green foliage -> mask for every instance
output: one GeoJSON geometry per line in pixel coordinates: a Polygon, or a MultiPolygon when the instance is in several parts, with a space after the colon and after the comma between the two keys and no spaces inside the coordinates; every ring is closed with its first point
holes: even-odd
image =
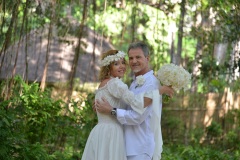
{"type": "MultiPolygon", "coordinates": [[[[174,45],[173,54],[177,52],[177,32],[180,13],[180,2],[164,1],[159,4],[151,5],[147,2],[145,3],[133,1],[116,2],[112,1],[97,0],[89,2],[87,8],[87,18],[84,25],[94,30],[95,33],[100,35],[109,40],[115,48],[126,51],[129,43],[133,41],[145,41],[150,47],[152,56],[151,61],[153,70],[158,70],[161,65],[165,63],[169,63],[171,59],[170,50],[172,41],[174,45]]],[[[221,0],[205,1],[197,2],[190,0],[186,5],[187,9],[184,22],[184,30],[182,52],[181,56],[183,64],[190,72],[195,66],[195,58],[202,65],[200,75],[197,77],[199,86],[198,91],[203,93],[208,92],[222,92],[223,86],[228,86],[230,83],[218,83],[225,81],[232,72],[228,72],[229,64],[222,67],[216,65],[213,54],[214,52],[214,45],[217,43],[229,43],[229,48],[228,55],[232,54],[232,48],[231,43],[239,41],[239,16],[240,4],[238,0],[225,1],[221,0]],[[195,57],[198,44],[201,51],[201,57],[195,57]],[[196,16],[203,20],[200,25],[196,16]]],[[[67,35],[78,37],[78,26],[83,16],[83,3],[76,1],[62,0],[55,3],[50,3],[47,1],[16,1],[10,0],[5,2],[1,7],[2,13],[0,13],[1,33],[0,45],[2,48],[6,38],[10,38],[11,44],[31,31],[37,29],[43,29],[47,31],[46,25],[52,21],[56,29],[53,36],[59,36],[63,42],[67,42],[63,38],[67,35]],[[14,6],[19,3],[17,10],[18,14],[12,28],[10,27],[14,6]],[[13,30],[7,35],[9,28],[13,30]],[[25,15],[26,20],[23,21],[25,15]]],[[[239,60],[234,66],[235,70],[239,65],[239,60]]],[[[226,62],[230,61],[230,56],[226,56],[226,62]]],[[[83,47],[88,46],[82,42],[83,47]]]]}
{"type": "Polygon", "coordinates": [[[221,80],[217,79],[212,79],[210,83],[211,89],[213,92],[222,93],[223,93],[224,89],[226,85],[226,81],[221,80]]]}
{"type": "Polygon", "coordinates": [[[15,115],[17,112],[4,109],[4,106],[0,105],[0,142],[1,140],[0,147],[0,159],[7,159],[11,160],[18,159],[44,160],[48,160],[53,159],[48,154],[43,145],[42,146],[39,142],[33,143],[29,143],[27,136],[29,134],[24,131],[24,126],[21,124],[22,122],[19,117],[19,115],[15,115]]]}
{"type": "MultiPolygon", "coordinates": [[[[51,137],[50,132],[49,134],[49,129],[53,127],[51,123],[48,122],[54,121],[56,117],[58,117],[59,114],[61,110],[61,105],[62,101],[59,100],[55,101],[52,99],[49,91],[41,92],[39,87],[37,83],[34,83],[30,85],[25,84],[22,80],[21,78],[17,77],[15,78],[16,82],[21,84],[21,92],[20,96],[18,90],[14,90],[12,97],[11,103],[8,107],[14,108],[15,111],[18,111],[17,117],[19,117],[19,121],[23,121],[23,127],[25,127],[24,131],[28,133],[28,138],[31,143],[42,142],[45,137],[51,137]],[[38,135],[33,134],[38,132],[38,135]]],[[[13,89],[19,89],[17,88],[19,87],[15,88],[13,89]]]]}
{"type": "Polygon", "coordinates": [[[40,92],[38,85],[34,83],[30,85],[26,85],[20,77],[15,77],[14,81],[15,85],[12,89],[12,95],[10,99],[0,104],[1,118],[1,135],[2,143],[1,156],[6,157],[10,156],[12,160],[13,159],[51,159],[48,155],[46,150],[42,144],[45,139],[52,137],[53,132],[50,132],[51,128],[55,126],[51,122],[58,116],[61,109],[61,101],[54,101],[50,97],[49,92],[40,92]]]}
{"type": "Polygon", "coordinates": [[[237,150],[240,150],[240,145],[239,147],[240,141],[240,136],[238,134],[240,131],[240,126],[237,130],[233,130],[228,132],[226,135],[226,143],[227,147],[237,150]]]}
{"type": "Polygon", "coordinates": [[[195,146],[183,145],[169,144],[171,145],[166,145],[163,147],[162,160],[205,160],[236,160],[240,158],[238,151],[228,153],[227,151],[215,150],[211,148],[211,146],[206,147],[204,146],[195,146]]]}
{"type": "MultiPolygon", "coordinates": [[[[80,159],[88,137],[91,130],[97,123],[97,117],[95,112],[93,112],[92,107],[95,95],[91,93],[82,101],[72,101],[67,104],[61,101],[50,98],[50,90],[45,92],[40,92],[38,85],[34,83],[29,85],[25,83],[18,77],[16,76],[10,100],[0,103],[0,159],[6,158],[10,160],[23,159],[66,160],[71,160],[80,159]],[[45,106],[41,108],[40,104],[45,106]]],[[[170,160],[175,159],[184,160],[195,159],[210,160],[214,159],[221,160],[229,159],[235,160],[240,158],[239,147],[239,129],[228,131],[223,141],[217,141],[222,135],[222,130],[220,125],[214,122],[206,129],[207,137],[211,140],[216,140],[212,143],[199,144],[200,140],[204,135],[204,130],[198,127],[190,131],[185,131],[183,122],[177,116],[173,117],[167,116],[169,112],[163,112],[162,127],[166,131],[168,137],[164,137],[164,146],[162,159],[170,160]],[[187,146],[183,145],[183,138],[186,132],[189,132],[191,146],[187,146]]],[[[231,112],[226,116],[227,120],[235,123],[239,123],[239,118],[233,118],[239,116],[239,110],[231,112]]]]}
{"type": "Polygon", "coordinates": [[[216,60],[211,58],[210,56],[205,56],[207,57],[202,58],[201,67],[200,66],[201,73],[202,74],[197,77],[198,79],[199,84],[198,88],[201,88],[201,91],[198,92],[205,93],[213,92],[218,93],[222,93],[227,85],[228,85],[227,79],[226,77],[227,71],[229,67],[228,67],[224,65],[217,65],[217,64],[216,60]]]}
{"type": "Polygon", "coordinates": [[[181,138],[179,137],[183,137],[184,133],[184,125],[180,118],[176,117],[171,117],[167,116],[168,114],[168,112],[163,112],[163,115],[165,116],[162,116],[161,125],[164,129],[165,128],[166,133],[163,134],[168,136],[165,139],[166,142],[171,142],[173,141],[182,142],[181,138]]]}
{"type": "Polygon", "coordinates": [[[9,100],[4,101],[0,103],[0,159],[29,159],[33,160],[38,159],[48,160],[55,159],[66,159],[66,160],[79,158],[81,155],[91,128],[95,125],[97,120],[96,115],[92,110],[92,104],[94,96],[93,94],[89,94],[88,98],[81,102],[77,102],[73,101],[67,104],[66,104],[60,100],[54,100],[51,96],[50,90],[48,90],[41,92],[37,83],[27,84],[19,77],[15,77],[14,81],[14,85],[11,91],[12,95],[9,100]]]}
{"type": "Polygon", "coordinates": [[[213,121],[210,126],[209,125],[206,129],[207,137],[211,140],[209,141],[214,140],[220,138],[220,137],[223,132],[221,125],[214,121],[213,121]]]}
{"type": "Polygon", "coordinates": [[[84,148],[88,137],[92,128],[96,125],[97,121],[97,117],[95,111],[94,113],[92,107],[94,100],[94,98],[95,94],[91,93],[90,93],[87,98],[85,102],[85,104],[82,109],[80,116],[79,127],[81,128],[81,132],[79,136],[80,138],[80,142],[79,147],[82,148],[80,155],[82,155],[83,151],[84,148]]]}
{"type": "Polygon", "coordinates": [[[230,111],[229,111],[225,117],[226,121],[228,124],[232,124],[229,129],[227,133],[226,134],[226,139],[225,137],[224,142],[227,148],[235,149],[236,150],[240,150],[240,145],[239,147],[240,141],[240,111],[239,109],[235,109],[230,111]]]}
{"type": "Polygon", "coordinates": [[[190,142],[194,145],[198,145],[201,139],[204,135],[204,130],[200,127],[196,127],[194,128],[189,131],[190,133],[190,142]]]}
{"type": "Polygon", "coordinates": [[[222,133],[221,125],[213,121],[210,126],[209,126],[205,129],[207,129],[207,134],[212,137],[217,137],[221,135],[222,133]]]}
{"type": "Polygon", "coordinates": [[[240,78],[238,78],[238,79],[234,81],[231,83],[230,84],[230,88],[232,92],[234,92],[239,93],[240,91],[240,78]]]}
{"type": "Polygon", "coordinates": [[[238,109],[234,109],[229,111],[228,112],[225,117],[226,117],[226,121],[231,124],[236,126],[240,126],[240,110],[238,109]]]}
{"type": "Polygon", "coordinates": [[[240,24],[239,19],[240,4],[238,0],[231,0],[227,1],[221,0],[213,0],[212,3],[213,7],[214,5],[214,10],[216,10],[218,15],[219,19],[217,19],[217,23],[220,31],[217,34],[219,35],[218,40],[222,41],[226,41],[233,42],[240,39],[239,38],[240,32],[238,28],[240,24]]]}

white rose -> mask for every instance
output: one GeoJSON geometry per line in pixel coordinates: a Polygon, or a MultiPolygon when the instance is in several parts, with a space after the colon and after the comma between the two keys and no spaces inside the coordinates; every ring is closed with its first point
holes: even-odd
{"type": "Polygon", "coordinates": [[[142,86],[145,82],[145,78],[141,75],[139,76],[137,76],[136,79],[137,87],[142,86]]]}

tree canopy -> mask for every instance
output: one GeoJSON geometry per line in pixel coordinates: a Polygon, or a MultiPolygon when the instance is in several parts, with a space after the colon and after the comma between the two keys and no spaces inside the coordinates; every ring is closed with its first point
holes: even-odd
{"type": "Polygon", "coordinates": [[[75,47],[71,70],[69,77],[70,84],[73,84],[73,80],[76,76],[77,64],[80,57],[85,54],[84,50],[87,46],[92,45],[92,57],[93,63],[97,65],[97,58],[95,45],[97,40],[86,44],[82,39],[88,36],[84,30],[84,27],[88,27],[105,39],[117,49],[126,51],[129,44],[134,41],[143,41],[149,45],[151,49],[151,63],[154,70],[158,70],[164,63],[174,63],[182,66],[192,73],[193,82],[191,87],[193,92],[217,92],[222,91],[224,87],[231,87],[234,91],[238,90],[239,76],[239,68],[240,62],[239,58],[240,46],[240,2],[237,0],[231,0],[227,1],[221,0],[202,1],[182,0],[161,0],[157,1],[149,0],[140,1],[128,0],[113,0],[109,1],[105,0],[82,0],[78,1],[72,0],[50,0],[38,0],[34,1],[28,0],[1,0],[0,8],[1,10],[0,19],[1,25],[0,36],[1,34],[0,45],[1,49],[0,56],[1,64],[0,69],[0,73],[4,72],[3,63],[10,65],[6,57],[15,57],[13,68],[10,74],[15,75],[16,71],[16,65],[18,58],[18,51],[15,53],[7,52],[14,43],[17,44],[25,38],[27,42],[25,45],[25,73],[27,76],[28,70],[28,52],[27,48],[31,46],[30,33],[34,30],[43,28],[47,28],[47,41],[44,69],[41,75],[41,85],[44,90],[46,78],[48,73],[49,54],[51,53],[51,47],[56,37],[60,37],[64,41],[68,43],[67,37],[71,36],[77,38],[77,44],[75,47]]]}

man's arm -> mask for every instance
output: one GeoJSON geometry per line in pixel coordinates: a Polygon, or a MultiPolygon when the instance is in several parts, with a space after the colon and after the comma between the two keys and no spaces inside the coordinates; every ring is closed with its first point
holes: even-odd
{"type": "MultiPolygon", "coordinates": [[[[116,112],[117,112],[116,117],[121,124],[133,125],[137,125],[142,123],[150,113],[152,110],[151,108],[147,108],[145,112],[142,114],[140,114],[132,110],[117,109],[116,112]]],[[[101,113],[108,114],[110,115],[113,109],[113,108],[104,97],[103,99],[102,97],[102,101],[96,100],[96,110],[101,113]]]]}
{"type": "MultiPolygon", "coordinates": [[[[117,114],[116,116],[118,120],[121,124],[133,125],[137,125],[142,123],[151,112],[153,110],[148,108],[150,107],[148,107],[143,114],[140,114],[136,112],[133,110],[131,110],[117,109],[117,114]]],[[[96,110],[101,113],[109,114],[110,115],[114,107],[111,106],[105,98],[102,98],[102,101],[96,100],[96,110]]],[[[168,86],[161,86],[159,89],[159,94],[166,94],[172,97],[174,92],[172,88],[168,86]]],[[[152,87],[153,86],[149,86],[145,88],[151,89],[152,87]]]]}
{"type": "MultiPolygon", "coordinates": [[[[98,101],[100,100],[95,100],[97,101],[93,103],[93,107],[92,105],[94,111],[96,111],[96,106],[98,106],[97,108],[100,113],[111,113],[111,112],[113,108],[108,102],[105,98],[102,98],[102,102],[98,101]]],[[[165,94],[171,97],[173,96],[174,92],[174,91],[171,87],[167,86],[161,86],[159,89],[159,93],[160,95],[165,94]]],[[[150,105],[151,105],[152,101],[152,99],[146,97],[142,97],[144,98],[144,107],[146,107],[150,105]]]]}
{"type": "Polygon", "coordinates": [[[151,113],[152,111],[152,107],[147,107],[145,111],[141,114],[138,113],[133,110],[127,110],[121,109],[117,109],[117,117],[118,121],[122,124],[131,125],[138,125],[142,123],[151,113]]]}

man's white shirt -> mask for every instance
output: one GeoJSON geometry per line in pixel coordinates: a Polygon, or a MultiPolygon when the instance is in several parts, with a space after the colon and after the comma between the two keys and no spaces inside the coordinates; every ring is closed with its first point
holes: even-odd
{"type": "MultiPolygon", "coordinates": [[[[120,123],[123,124],[124,128],[125,139],[126,149],[127,156],[130,156],[142,154],[147,154],[152,157],[154,153],[155,144],[153,131],[151,129],[151,118],[153,114],[153,106],[151,105],[146,108],[143,114],[140,114],[132,110],[130,106],[127,106],[127,110],[121,109],[117,109],[117,118],[120,123]]],[[[130,89],[134,94],[138,94],[149,91],[153,91],[154,90],[159,89],[159,82],[158,80],[154,75],[152,70],[143,75],[145,79],[145,83],[141,86],[137,86],[135,79],[131,84],[130,89]]],[[[160,110],[160,115],[161,113],[161,108],[160,110]]]]}

